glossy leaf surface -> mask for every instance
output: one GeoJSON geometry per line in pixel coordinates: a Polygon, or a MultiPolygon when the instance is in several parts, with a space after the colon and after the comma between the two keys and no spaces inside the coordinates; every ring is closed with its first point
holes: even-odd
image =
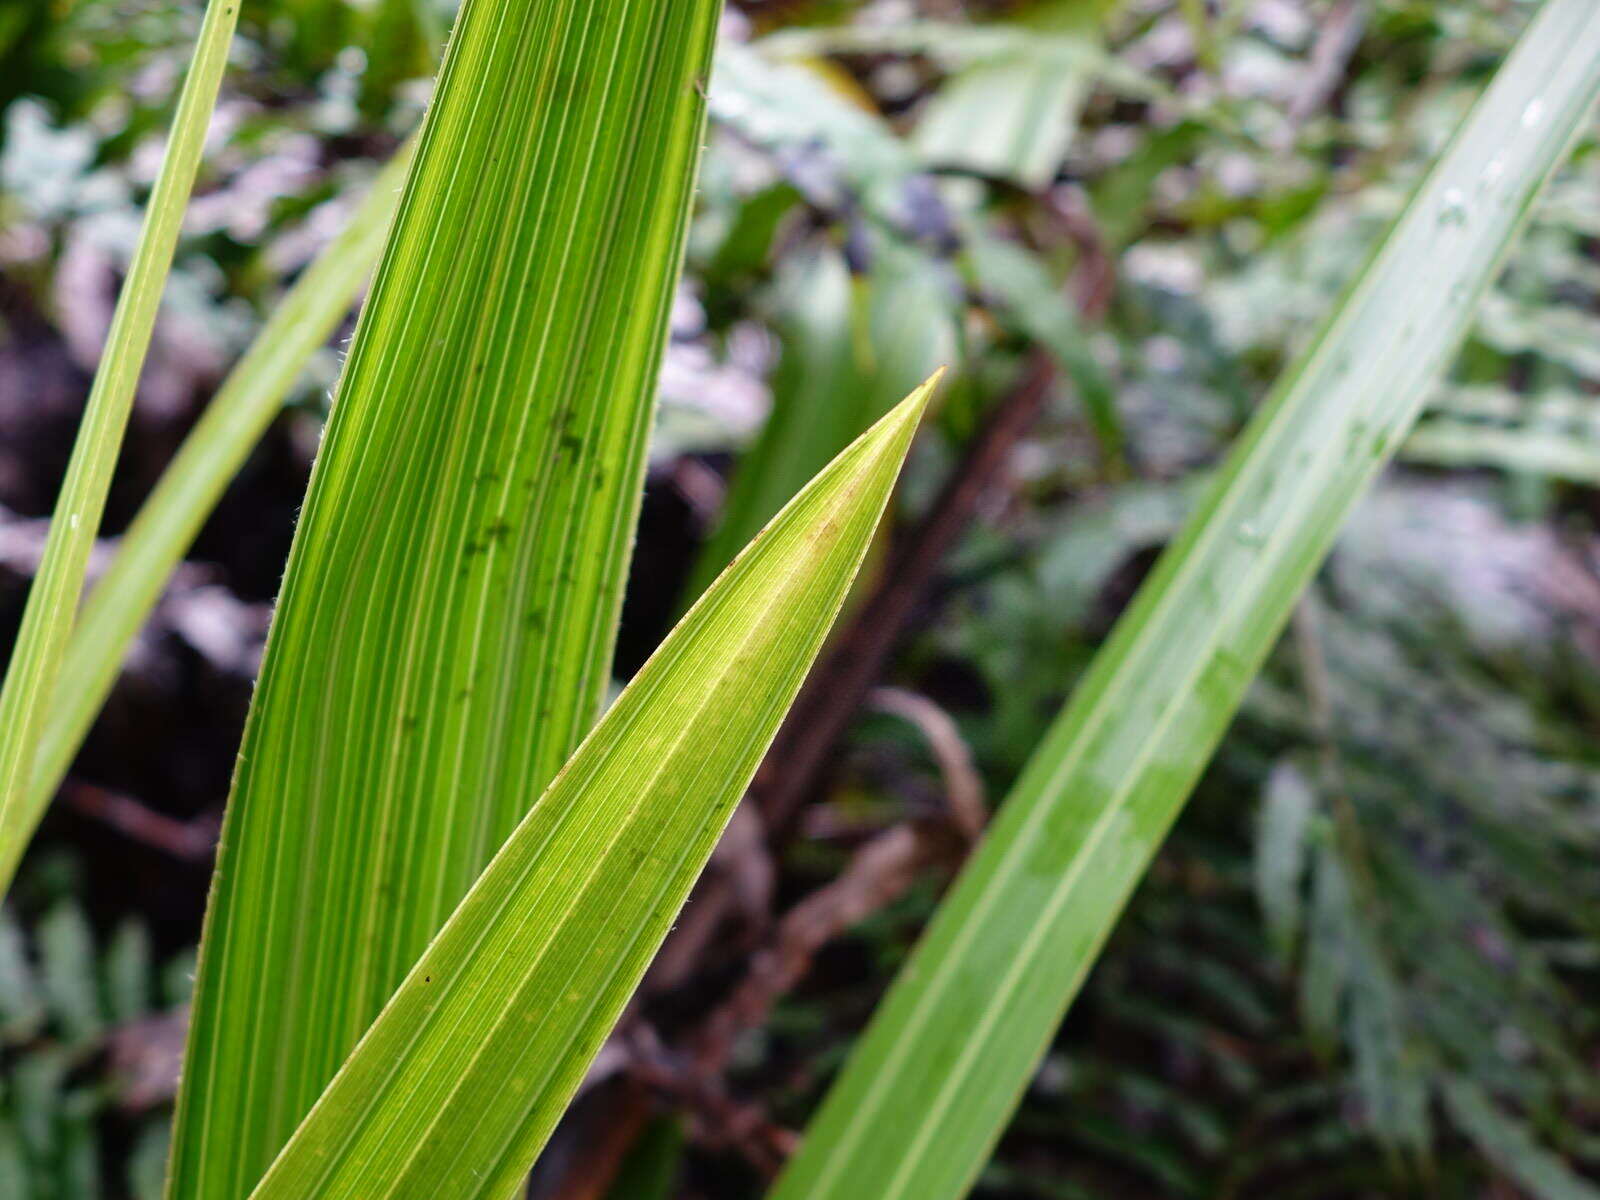
{"type": "Polygon", "coordinates": [[[1561,158],[1600,90],[1600,10],[1586,0],[1549,0],[1386,239],[1311,346],[1257,413],[1205,501],[1160,561],[1036,754],[883,1003],[775,1191],[780,1199],[938,1200],[963,1194],[972,1184],[1062,1017],[1229,722],[1255,673],[1350,510],[1407,432],[1458,345],[1475,308],[1538,191],[1561,158]]]}

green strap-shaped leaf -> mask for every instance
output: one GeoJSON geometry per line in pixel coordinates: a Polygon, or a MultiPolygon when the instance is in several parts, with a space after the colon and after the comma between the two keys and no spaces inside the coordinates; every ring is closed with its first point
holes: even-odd
{"type": "Polygon", "coordinates": [[[1321,335],[1257,414],[1208,497],[1156,568],[1029,766],[872,1022],[775,1192],[781,1200],[938,1200],[963,1194],[982,1166],[1058,1023],[1224,730],[1251,679],[1354,503],[1404,435],[1450,357],[1537,191],[1558,162],[1600,89],[1600,8],[1590,0],[1549,0],[1321,335]]]}
{"type": "Polygon", "coordinates": [[[0,695],[0,890],[8,883],[34,824],[30,799],[38,742],[56,692],[59,673],[127,421],[156,320],[162,291],[176,250],[184,211],[193,187],[237,18],[238,0],[209,0],[193,58],[181,91],[170,136],[129,269],[119,297],[57,505],[40,567],[34,580],[0,695]]]}
{"type": "Polygon", "coordinates": [[[89,594],[62,661],[56,694],[36,752],[33,782],[23,839],[32,833],[115,682],[129,646],[154,607],[164,587],[228,485],[283,406],[283,401],[315,351],[324,345],[366,281],[382,247],[411,155],[409,145],[383,168],[350,221],[282,298],[250,347],[225,380],[119,542],[115,556],[89,594]]]}
{"type": "Polygon", "coordinates": [[[1600,485],[1600,443],[1589,437],[1563,431],[1498,427],[1433,417],[1414,430],[1400,451],[1406,461],[1452,467],[1488,468],[1564,480],[1590,486],[1600,485]]]}
{"type": "Polygon", "coordinates": [[[633,681],[508,841],[415,967],[253,1195],[259,1200],[410,1197],[504,1197],[526,1172],[681,907],[814,659],[862,560],[932,386],[930,381],[851,445],[784,509],[695,606],[633,681]]]}
{"type": "Polygon", "coordinates": [[[654,385],[681,254],[704,117],[703,94],[720,6],[713,0],[468,0],[460,15],[386,248],[350,352],[292,551],[235,777],[208,914],[176,1127],[169,1195],[175,1200],[225,1200],[246,1196],[467,888],[591,725],[605,686],[642,480],[654,385]]]}

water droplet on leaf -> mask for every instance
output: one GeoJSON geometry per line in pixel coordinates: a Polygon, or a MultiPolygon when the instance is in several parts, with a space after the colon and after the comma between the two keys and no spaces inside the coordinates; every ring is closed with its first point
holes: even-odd
{"type": "Polygon", "coordinates": [[[1439,216],[1439,224],[1449,226],[1459,226],[1466,222],[1468,213],[1465,195],[1457,188],[1450,188],[1444,194],[1439,216]]]}

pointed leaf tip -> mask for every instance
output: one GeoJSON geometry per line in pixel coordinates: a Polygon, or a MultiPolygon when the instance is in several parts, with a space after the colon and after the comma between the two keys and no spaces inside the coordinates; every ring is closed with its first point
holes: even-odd
{"type": "Polygon", "coordinates": [[[879,420],[877,427],[871,433],[884,437],[887,443],[903,448],[918,427],[933,397],[937,392],[947,371],[946,367],[941,366],[920,385],[879,420]]]}
{"type": "Polygon", "coordinates": [[[253,1193],[254,1200],[392,1200],[435,1193],[484,1200],[505,1195],[525,1175],[675,918],[820,649],[872,539],[936,377],[921,386],[805,486],[718,578],[651,657],[511,835],[406,978],[253,1193]]]}

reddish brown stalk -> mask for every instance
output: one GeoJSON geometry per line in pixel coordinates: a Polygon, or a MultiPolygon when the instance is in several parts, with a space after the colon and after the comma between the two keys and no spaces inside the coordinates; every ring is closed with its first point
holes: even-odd
{"type": "Polygon", "coordinates": [[[112,1073],[119,1080],[118,1103],[124,1111],[141,1113],[171,1102],[176,1094],[189,1019],[189,1006],[185,1004],[180,1007],[139,1019],[112,1030],[106,1039],[112,1073]]]}
{"type": "Polygon", "coordinates": [[[728,998],[707,1019],[693,1039],[692,1054],[699,1074],[712,1077],[721,1072],[740,1033],[762,1024],[775,1003],[804,977],[815,954],[829,941],[904,894],[915,881],[921,869],[947,855],[952,840],[935,828],[904,824],[890,828],[857,851],[840,877],[793,906],[779,924],[773,942],[754,956],[745,977],[728,998]]]}
{"type": "Polygon", "coordinates": [[[1045,211],[1052,215],[1078,252],[1078,262],[1073,272],[1071,288],[1080,315],[1091,324],[1101,321],[1106,316],[1115,293],[1116,265],[1107,248],[1087,198],[1079,186],[1061,186],[1046,194],[1045,211]]]}
{"type": "Polygon", "coordinates": [[[799,1142],[796,1133],[772,1122],[760,1105],[736,1101],[726,1092],[719,1074],[703,1071],[663,1045],[652,1027],[641,1021],[631,1026],[624,1036],[632,1059],[634,1077],[668,1095],[690,1113],[692,1131],[697,1141],[715,1147],[734,1147],[752,1164],[767,1176],[774,1176],[799,1142]]]}
{"type": "Polygon", "coordinates": [[[878,687],[869,694],[868,703],[875,709],[906,721],[921,733],[941,775],[952,822],[967,841],[974,841],[980,836],[987,821],[988,813],[982,779],[954,720],[940,707],[925,696],[901,688],[878,687]]]}
{"type": "Polygon", "coordinates": [[[74,784],[65,789],[64,798],[71,807],[117,830],[132,840],[187,862],[207,862],[213,857],[221,821],[213,816],[202,816],[189,821],[180,821],[157,812],[130,798],[85,784],[74,784]]]}
{"type": "Polygon", "coordinates": [[[546,1200],[605,1200],[632,1147],[643,1132],[656,1108],[646,1087],[631,1076],[619,1080],[602,1113],[591,1114],[587,1122],[581,1152],[575,1155],[559,1181],[538,1193],[546,1200]]]}
{"type": "Polygon", "coordinates": [[[1356,0],[1341,0],[1323,20],[1299,89],[1291,101],[1287,112],[1286,143],[1291,144],[1299,127],[1328,104],[1343,85],[1350,62],[1364,34],[1368,18],[1366,5],[1356,0]]]}

